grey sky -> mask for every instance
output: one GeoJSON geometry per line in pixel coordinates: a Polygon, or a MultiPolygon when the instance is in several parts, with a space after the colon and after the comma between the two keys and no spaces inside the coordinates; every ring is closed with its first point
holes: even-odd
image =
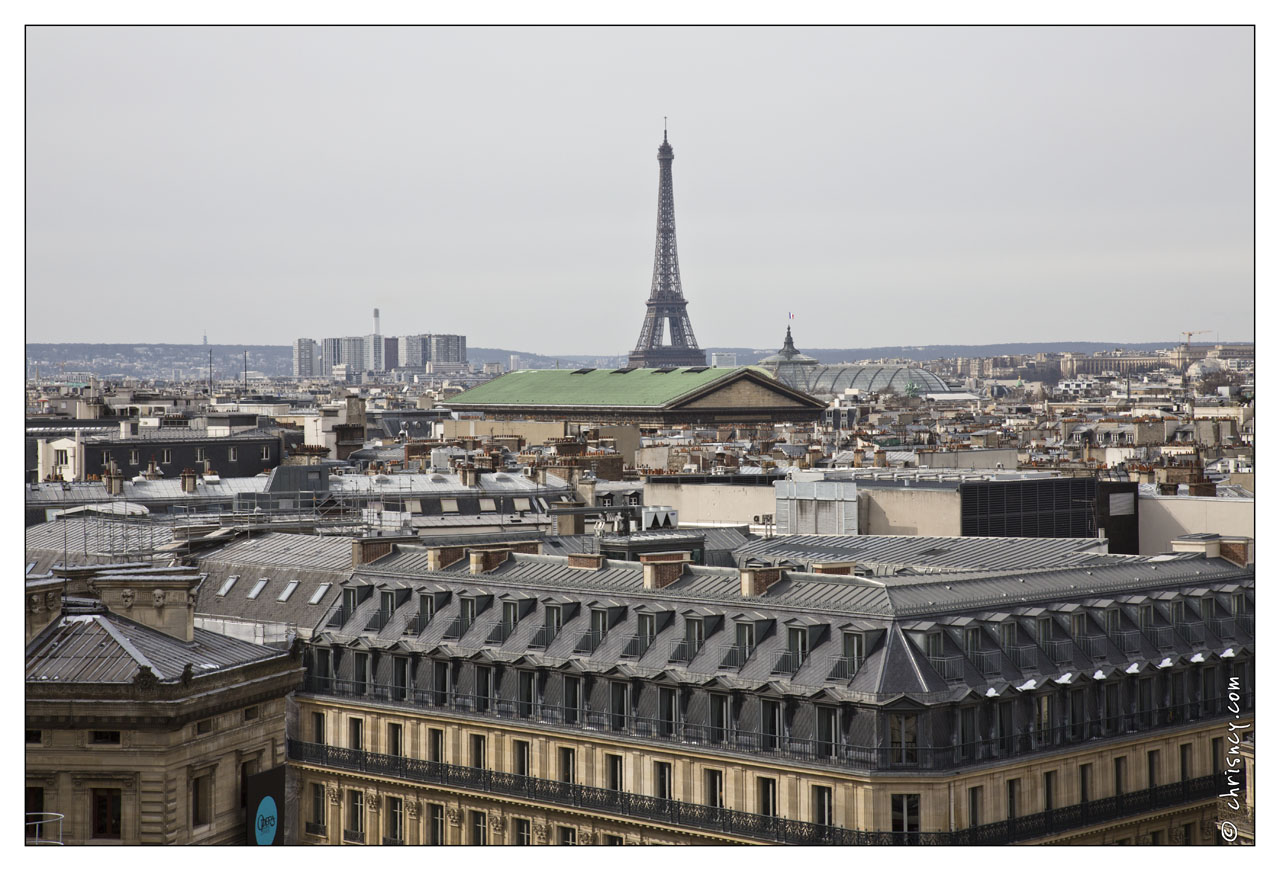
{"type": "Polygon", "coordinates": [[[372,331],[371,308],[382,309],[382,333],[464,332],[471,344],[552,353],[625,354],[639,334],[651,273],[662,116],[670,116],[681,270],[692,322],[701,346],[777,346],[790,310],[800,347],[1072,340],[1176,342],[1185,328],[1242,340],[1253,333],[1253,32],[1246,28],[275,29],[205,28],[28,29],[27,337],[29,341],[199,342],[271,344],[372,331]]]}

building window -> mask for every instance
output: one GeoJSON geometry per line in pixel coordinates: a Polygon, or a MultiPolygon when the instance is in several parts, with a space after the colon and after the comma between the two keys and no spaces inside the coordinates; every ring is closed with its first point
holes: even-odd
{"type": "Polygon", "coordinates": [[[260,449],[260,459],[265,461],[270,460],[270,445],[262,445],[260,449]]]}
{"type": "Polygon", "coordinates": [[[523,818],[513,818],[513,836],[514,844],[522,846],[532,845],[531,826],[531,820],[523,818]]]}
{"type": "Polygon", "coordinates": [[[311,789],[311,822],[316,834],[323,834],[326,820],[325,789],[322,783],[313,783],[311,789]]]}
{"type": "Polygon", "coordinates": [[[890,722],[890,763],[912,765],[917,762],[917,716],[913,714],[891,714],[889,718],[890,722]]]}
{"type": "Polygon", "coordinates": [[[605,754],[606,781],[606,788],[613,791],[623,791],[623,756],[615,754],[605,754]]]}
{"type": "Polygon", "coordinates": [[[477,712],[484,712],[489,710],[491,704],[493,673],[493,669],[488,666],[481,666],[477,665],[475,673],[476,696],[475,703],[477,712]]]}
{"type": "Polygon", "coordinates": [[[429,845],[445,845],[445,807],[437,804],[427,804],[427,814],[429,823],[428,840],[429,845]]]}
{"type": "Polygon", "coordinates": [[[363,750],[363,720],[359,718],[351,718],[349,721],[349,748],[358,751],[363,750]]]}
{"type": "Polygon", "coordinates": [[[487,822],[485,813],[477,811],[469,811],[469,818],[470,844],[475,845],[487,845],[487,822]]]}
{"type": "Polygon", "coordinates": [[[777,782],[774,778],[757,777],[757,814],[772,817],[777,815],[777,782]]]}
{"type": "Polygon", "coordinates": [[[1020,783],[1018,778],[1013,778],[1006,781],[1006,818],[1011,820],[1018,816],[1019,801],[1018,803],[1020,783]]]}
{"type": "Polygon", "coordinates": [[[731,697],[727,695],[711,694],[710,701],[711,726],[708,737],[713,742],[718,743],[727,739],[727,732],[731,724],[731,697]]]}
{"type": "Polygon", "coordinates": [[[65,449],[55,449],[54,454],[54,466],[64,466],[68,464],[68,451],[65,449]]]}
{"type": "Polygon", "coordinates": [[[439,763],[444,763],[444,730],[432,728],[428,730],[428,761],[439,763]]]}
{"type": "Polygon", "coordinates": [[[195,730],[197,735],[207,734],[212,731],[214,722],[212,718],[210,718],[196,722],[195,730]]]}
{"type": "Polygon", "coordinates": [[[580,706],[580,678],[564,676],[564,723],[569,724],[576,724],[578,720],[578,714],[580,706]]]}
{"type": "Polygon", "coordinates": [[[892,831],[896,833],[914,833],[920,831],[919,805],[919,794],[891,794],[891,819],[892,831]]]}
{"type": "Polygon", "coordinates": [[[228,454],[228,458],[230,462],[238,462],[238,447],[229,447],[228,454]]]}
{"type": "Polygon", "coordinates": [[[1148,788],[1154,788],[1159,785],[1159,750],[1149,750],[1147,753],[1147,774],[1148,772],[1147,785],[1148,788]]]}
{"type": "Polygon", "coordinates": [[[441,501],[441,513],[458,513],[458,503],[456,499],[444,498],[441,501]]]}
{"type": "Polygon", "coordinates": [[[779,747],[782,734],[781,704],[773,700],[761,700],[761,727],[762,731],[761,744],[764,749],[775,749],[779,747]]]}
{"type": "Polygon", "coordinates": [[[486,767],[486,739],[484,735],[474,733],[470,735],[469,745],[470,747],[470,767],[482,769],[486,767]]]}
{"type": "Polygon", "coordinates": [[[212,822],[212,773],[207,773],[192,779],[191,791],[192,827],[198,827],[208,825],[212,822]]]}
{"type": "Polygon", "coordinates": [[[517,715],[523,718],[532,717],[533,713],[535,690],[535,673],[530,671],[519,671],[517,679],[517,715]]]}
{"type": "Polygon", "coordinates": [[[672,765],[668,762],[655,761],[653,769],[654,779],[654,794],[656,798],[666,800],[672,798],[672,765]]]}
{"type": "Polygon", "coordinates": [[[968,788],[968,823],[969,827],[975,827],[981,825],[982,817],[982,798],[983,794],[981,785],[968,788]]]}
{"type": "Polygon", "coordinates": [[[367,691],[367,687],[369,667],[369,654],[356,652],[353,656],[353,690],[358,693],[363,694],[367,691]]]}
{"type": "Polygon", "coordinates": [[[295,579],[289,581],[283,591],[278,595],[277,600],[279,602],[287,602],[296,589],[299,585],[299,581],[295,579]]]}
{"type": "Polygon", "coordinates": [[[576,782],[576,755],[573,748],[565,747],[558,748],[559,776],[559,781],[567,783],[572,783],[576,782]]]}
{"type": "Polygon", "coordinates": [[[530,742],[522,740],[513,740],[512,744],[513,768],[513,773],[519,776],[529,776],[530,772],[530,742]]]}
{"type": "Polygon", "coordinates": [[[121,741],[121,732],[114,730],[95,730],[90,732],[90,738],[89,743],[96,745],[119,745],[121,741]]]}
{"type": "Polygon", "coordinates": [[[110,464],[111,460],[111,455],[110,451],[103,451],[101,463],[104,468],[108,468],[110,464]]]}
{"type": "Polygon", "coordinates": [[[558,842],[560,845],[573,846],[577,844],[577,836],[575,828],[566,826],[558,826],[558,842]]]}
{"type": "Polygon", "coordinates": [[[161,464],[167,465],[172,463],[172,449],[162,449],[162,453],[161,464]]]}
{"type": "Polygon", "coordinates": [[[1055,809],[1056,805],[1055,795],[1056,789],[1056,771],[1047,771],[1043,773],[1043,809],[1046,811],[1051,811],[1055,809]]]}
{"type": "Polygon", "coordinates": [[[25,744],[38,744],[42,743],[42,734],[41,730],[35,729],[25,729],[25,744]]]}
{"type": "Polygon", "coordinates": [[[227,595],[239,579],[239,575],[230,575],[219,588],[216,595],[220,597],[223,597],[227,595]]]}
{"type": "Polygon", "coordinates": [[[603,845],[608,846],[624,846],[624,840],[621,835],[605,834],[603,837],[603,845]]]}
{"type": "Polygon", "coordinates": [[[325,744],[325,715],[321,712],[312,712],[311,717],[313,742],[317,744],[325,744]]]}
{"type": "Polygon", "coordinates": [[[206,459],[206,449],[202,447],[196,447],[195,450],[195,462],[204,462],[206,459]]]}
{"type": "Polygon", "coordinates": [[[244,721],[256,720],[259,715],[259,706],[254,705],[248,707],[243,710],[243,717],[244,721]]]}
{"type": "Polygon", "coordinates": [[[816,825],[827,826],[833,826],[833,799],[831,787],[814,785],[811,790],[812,814],[812,820],[816,825]]]}
{"type": "Polygon", "coordinates": [[[346,830],[344,834],[344,840],[364,843],[364,833],[365,829],[363,792],[355,790],[348,790],[348,814],[346,830]]]}
{"type": "Polygon", "coordinates": [[[832,759],[838,755],[839,737],[839,712],[836,708],[819,706],[816,708],[817,748],[819,755],[832,759]]]}
{"type": "Polygon", "coordinates": [[[387,723],[387,735],[386,754],[392,756],[403,756],[403,728],[401,724],[395,723],[387,723]]]}
{"type": "Polygon", "coordinates": [[[664,687],[659,689],[659,735],[665,737],[671,736],[676,733],[678,716],[677,707],[677,695],[674,689],[664,687]]]}
{"type": "Polygon", "coordinates": [[[1193,749],[1193,745],[1189,743],[1183,743],[1179,747],[1180,780],[1186,781],[1191,779],[1193,766],[1192,761],[1193,757],[1192,753],[1193,749]]]}
{"type": "Polygon", "coordinates": [[[250,777],[258,772],[258,759],[252,759],[241,762],[240,771],[240,808],[246,808],[248,801],[248,790],[249,786],[248,782],[250,777]]]}
{"type": "Polygon", "coordinates": [[[136,466],[140,464],[139,451],[136,449],[131,449],[129,453],[129,464],[132,466],[136,466]]]}
{"type": "Polygon", "coordinates": [[[1113,763],[1114,785],[1114,795],[1118,796],[1124,794],[1126,790],[1127,780],[1127,761],[1125,757],[1116,757],[1113,763]]]}
{"type": "Polygon", "coordinates": [[[387,810],[384,824],[385,826],[384,843],[403,844],[404,840],[403,817],[403,800],[398,797],[387,797],[387,810]]]}
{"type": "Polygon", "coordinates": [[[704,805],[715,808],[724,808],[723,772],[717,769],[709,769],[704,770],[704,805]]]}
{"type": "Polygon", "coordinates": [[[1091,799],[1091,780],[1092,768],[1091,764],[1088,763],[1079,765],[1079,802],[1082,804],[1088,803],[1091,799]]]}
{"type": "Polygon", "coordinates": [[[122,791],[118,789],[91,789],[91,833],[93,838],[106,839],[120,839],[122,835],[122,791]]]}

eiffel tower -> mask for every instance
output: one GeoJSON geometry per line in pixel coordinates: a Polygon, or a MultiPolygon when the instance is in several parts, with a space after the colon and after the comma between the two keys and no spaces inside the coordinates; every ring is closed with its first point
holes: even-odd
{"type": "Polygon", "coordinates": [[[682,292],[677,253],[672,176],[673,150],[667,140],[667,133],[664,124],[664,139],[658,151],[659,173],[659,197],[654,269],[650,295],[646,304],[646,315],[636,347],[629,356],[628,365],[634,367],[659,368],[707,365],[705,352],[699,349],[687,313],[687,304],[682,292]],[[669,324],[671,344],[663,345],[664,323],[669,324]]]}

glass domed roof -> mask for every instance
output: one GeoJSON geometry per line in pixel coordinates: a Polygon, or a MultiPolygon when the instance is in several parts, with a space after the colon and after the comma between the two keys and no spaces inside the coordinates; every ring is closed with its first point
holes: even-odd
{"type": "Polygon", "coordinates": [[[797,350],[788,327],[783,347],[778,353],[758,361],[760,365],[770,370],[776,379],[788,386],[816,396],[843,394],[846,389],[857,389],[863,392],[890,392],[904,395],[949,392],[946,383],[937,375],[917,366],[898,364],[843,364],[825,365],[797,350]]]}

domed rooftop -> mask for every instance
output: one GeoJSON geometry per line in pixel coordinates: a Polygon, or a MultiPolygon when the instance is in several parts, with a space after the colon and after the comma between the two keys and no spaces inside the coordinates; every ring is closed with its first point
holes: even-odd
{"type": "Polygon", "coordinates": [[[802,366],[818,366],[818,361],[814,358],[800,352],[795,348],[790,329],[788,325],[783,347],[778,352],[759,361],[759,365],[771,368],[775,368],[783,365],[802,366]]]}

